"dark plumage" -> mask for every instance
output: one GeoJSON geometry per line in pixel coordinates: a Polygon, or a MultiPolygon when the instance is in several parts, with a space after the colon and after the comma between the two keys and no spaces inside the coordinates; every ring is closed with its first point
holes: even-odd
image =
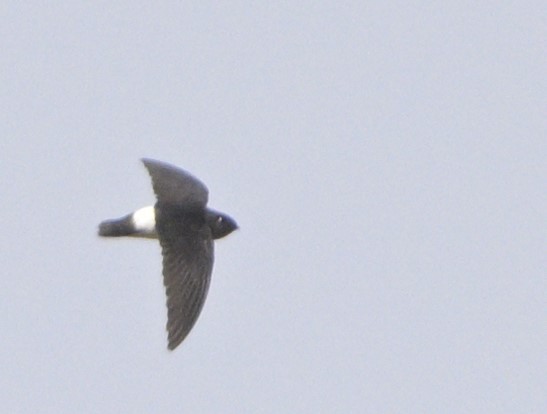
{"type": "Polygon", "coordinates": [[[105,221],[99,225],[99,235],[106,237],[128,236],[137,237],[158,238],[162,249],[164,284],[166,288],[168,315],[167,329],[168,333],[168,349],[173,350],[184,340],[196,322],[205,301],[211,278],[214,258],[213,240],[226,236],[237,228],[236,222],[230,217],[207,208],[208,191],[205,185],[186,171],[166,163],[149,159],[142,159],[149,172],[157,201],[154,208],[146,207],[120,219],[105,221]]]}

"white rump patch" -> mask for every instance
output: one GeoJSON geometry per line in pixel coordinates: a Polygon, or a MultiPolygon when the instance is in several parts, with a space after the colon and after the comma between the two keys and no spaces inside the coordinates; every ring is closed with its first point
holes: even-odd
{"type": "Polygon", "coordinates": [[[137,210],[132,215],[132,220],[135,230],[138,234],[133,235],[135,236],[140,235],[146,237],[157,237],[155,226],[155,211],[154,206],[148,206],[137,210]]]}

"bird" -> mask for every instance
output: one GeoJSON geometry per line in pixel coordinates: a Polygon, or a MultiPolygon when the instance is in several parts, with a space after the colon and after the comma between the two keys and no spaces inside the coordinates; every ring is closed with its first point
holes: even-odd
{"type": "Polygon", "coordinates": [[[208,189],[203,183],[188,172],[168,163],[147,158],[141,159],[149,174],[157,202],[152,206],[146,206],[118,219],[105,220],[99,224],[98,235],[102,237],[131,237],[153,239],[158,239],[161,247],[163,280],[166,292],[167,315],[168,349],[173,350],[182,343],[194,326],[204,305],[211,279],[214,259],[214,241],[228,235],[238,228],[236,221],[229,216],[207,207],[208,189]]]}

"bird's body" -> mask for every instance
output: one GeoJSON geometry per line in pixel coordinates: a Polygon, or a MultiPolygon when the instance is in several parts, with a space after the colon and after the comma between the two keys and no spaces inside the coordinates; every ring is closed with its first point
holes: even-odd
{"type": "Polygon", "coordinates": [[[103,221],[99,226],[99,235],[105,237],[125,237],[158,238],[162,249],[164,284],[166,288],[168,313],[168,348],[173,350],[184,340],[197,320],[205,300],[210,282],[214,259],[213,248],[213,240],[226,236],[237,228],[235,221],[226,215],[207,208],[208,190],[202,183],[190,174],[183,170],[163,162],[147,159],[142,160],[150,174],[157,199],[155,206],[144,207],[119,219],[103,221]]]}

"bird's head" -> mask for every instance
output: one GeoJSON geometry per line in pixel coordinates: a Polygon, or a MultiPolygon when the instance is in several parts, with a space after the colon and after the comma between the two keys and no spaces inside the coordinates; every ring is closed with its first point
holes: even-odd
{"type": "Polygon", "coordinates": [[[224,214],[213,211],[208,211],[207,216],[207,223],[210,228],[212,233],[213,239],[218,239],[226,236],[238,228],[238,226],[234,219],[224,214]]]}

